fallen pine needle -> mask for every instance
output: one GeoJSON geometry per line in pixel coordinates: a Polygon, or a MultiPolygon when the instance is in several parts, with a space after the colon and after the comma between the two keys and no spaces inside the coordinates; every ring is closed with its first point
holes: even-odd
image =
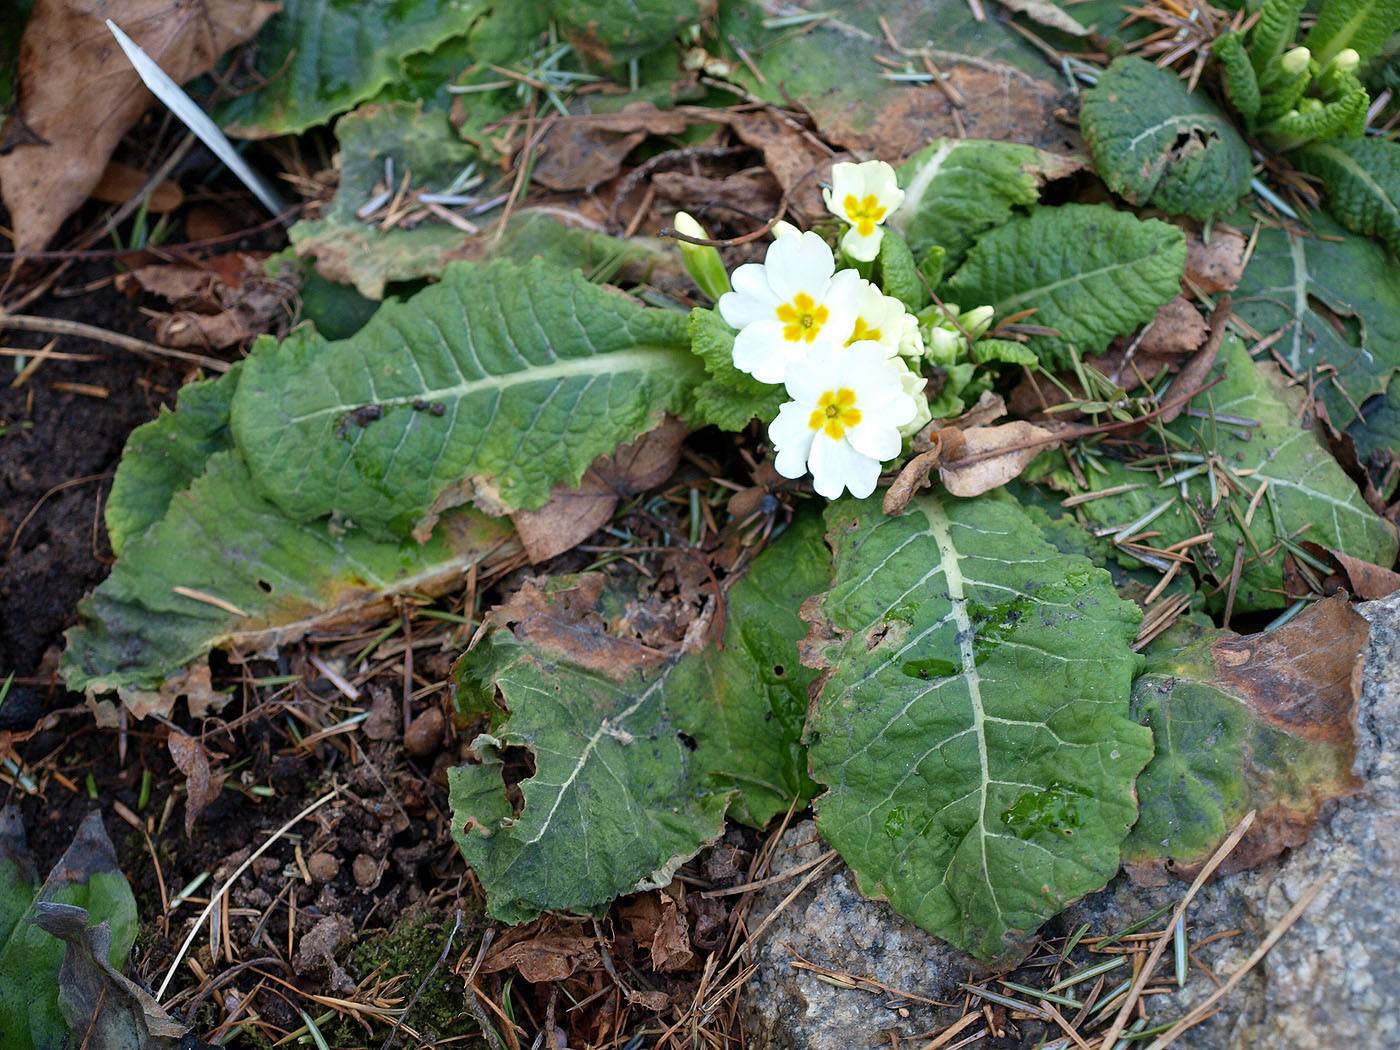
{"type": "Polygon", "coordinates": [[[1319,877],[1290,909],[1237,971],[1170,1029],[1151,1044],[1146,1050],[1163,1050],[1182,1032],[1206,1019],[1212,1011],[1212,1007],[1262,960],[1264,956],[1304,913],[1332,877],[1329,871],[1319,877]]]}
{"type": "Polygon", "coordinates": [[[1257,811],[1251,810],[1240,821],[1198,874],[1174,911],[1166,929],[1159,938],[1133,982],[1111,1027],[1101,1042],[1101,1046],[1111,1049],[1115,1046],[1165,950],[1173,935],[1177,920],[1184,915],[1191,902],[1213,873],[1235,848],[1254,822],[1257,811]]]}
{"type": "Polygon", "coordinates": [[[216,607],[240,617],[246,618],[251,615],[229,601],[202,591],[180,585],[176,585],[171,588],[173,593],[216,607]]]}

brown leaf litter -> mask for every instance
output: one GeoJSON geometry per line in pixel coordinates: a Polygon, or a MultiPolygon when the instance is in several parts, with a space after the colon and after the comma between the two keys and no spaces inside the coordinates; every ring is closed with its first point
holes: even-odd
{"type": "MultiPolygon", "coordinates": [[[[13,222],[15,251],[26,252],[41,249],[98,184],[117,143],[154,101],[104,23],[110,18],[179,84],[209,71],[224,52],[251,39],[266,20],[280,10],[280,4],[250,0],[37,0],[21,39],[18,63],[18,111],[9,120],[24,125],[28,140],[0,157],[0,191],[13,222]]],[[[16,141],[14,126],[7,126],[3,139],[16,141]]]]}

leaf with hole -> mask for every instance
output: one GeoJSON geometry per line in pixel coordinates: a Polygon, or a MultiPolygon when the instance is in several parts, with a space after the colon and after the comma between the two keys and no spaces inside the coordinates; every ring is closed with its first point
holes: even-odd
{"type": "Polygon", "coordinates": [[[1249,190],[1253,164],[1249,148],[1224,115],[1202,91],[1190,92],[1174,72],[1135,57],[1119,57],[1100,76],[1096,85],[1084,92],[1080,120],[1099,172],[1110,189],[1135,205],[1152,204],[1171,215],[1184,214],[1203,221],[1229,213],[1249,190]]]}
{"type": "Polygon", "coordinates": [[[920,494],[900,517],[885,517],[877,500],[833,502],[827,509],[828,536],[835,549],[835,580],[826,598],[803,611],[813,625],[804,659],[824,672],[807,730],[812,774],[829,789],[816,802],[818,829],[853,868],[863,893],[889,902],[907,918],[984,961],[1012,961],[1027,950],[1039,925],[1081,895],[1101,888],[1119,868],[1119,845],[1138,814],[1132,782],[1152,754],[1151,735],[1128,718],[1129,687],[1139,661],[1130,648],[1141,614],[1116,595],[1107,572],[1054,548],[1011,498],[991,494],[972,500],[920,494]]]}
{"type": "Polygon", "coordinates": [[[803,600],[828,584],[830,562],[816,518],[796,523],[757,558],[747,576],[729,589],[722,646],[670,657],[605,629],[602,579],[594,573],[550,592],[528,588],[496,616],[514,627],[499,627],[458,663],[456,696],[465,716],[494,711],[489,730],[472,743],[476,761],[449,771],[455,839],[486,891],[490,915],[511,923],[527,921],[547,909],[598,911],[620,894],[668,884],[676,868],[722,831],[725,812],[758,826],[812,791],[799,741],[812,674],[793,660],[804,628],[795,613],[803,600]],[[514,806],[503,776],[520,781],[514,806]],[[502,715],[492,699],[498,694],[507,714],[502,715]]]}

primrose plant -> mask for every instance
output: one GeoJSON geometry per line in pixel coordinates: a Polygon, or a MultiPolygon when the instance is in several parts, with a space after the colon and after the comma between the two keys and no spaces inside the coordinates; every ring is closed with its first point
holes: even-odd
{"type": "MultiPolygon", "coordinates": [[[[811,473],[816,492],[831,500],[846,492],[860,499],[874,492],[883,464],[899,456],[903,443],[933,418],[922,368],[927,359],[941,367],[954,366],[969,353],[968,339],[985,331],[993,310],[984,306],[960,319],[956,307],[933,307],[917,316],[850,265],[837,269],[837,257],[819,234],[779,222],[763,262],[740,265],[732,274],[732,287],[714,249],[688,245],[684,256],[698,286],[714,295],[721,318],[735,330],[731,364],[764,385],[781,385],[787,398],[767,428],[777,454],[774,466],[782,476],[795,479],[811,473]]],[[[828,209],[848,225],[840,239],[840,256],[857,264],[871,264],[880,253],[885,221],[905,200],[892,167],[883,161],[834,164],[831,186],[823,190],[828,209]]],[[[678,231],[700,239],[705,231],[684,212],[677,219],[678,231]]]]}

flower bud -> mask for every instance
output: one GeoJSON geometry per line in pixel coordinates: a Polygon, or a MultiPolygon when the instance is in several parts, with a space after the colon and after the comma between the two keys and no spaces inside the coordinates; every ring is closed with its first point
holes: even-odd
{"type": "MultiPolygon", "coordinates": [[[[721,296],[730,290],[730,282],[718,250],[712,246],[698,245],[678,240],[686,269],[701,291],[713,301],[717,302],[721,296]]],[[[709,235],[699,223],[685,211],[676,213],[674,224],[676,232],[685,236],[700,239],[709,239],[709,235]]]]}
{"type": "Polygon", "coordinates": [[[1307,47],[1296,47],[1285,53],[1281,59],[1281,65],[1284,72],[1291,77],[1297,76],[1306,71],[1312,55],[1307,47]]]}
{"type": "Polygon", "coordinates": [[[1355,73],[1360,63],[1359,53],[1354,49],[1346,47],[1334,57],[1329,67],[1343,73],[1355,73]]]}

